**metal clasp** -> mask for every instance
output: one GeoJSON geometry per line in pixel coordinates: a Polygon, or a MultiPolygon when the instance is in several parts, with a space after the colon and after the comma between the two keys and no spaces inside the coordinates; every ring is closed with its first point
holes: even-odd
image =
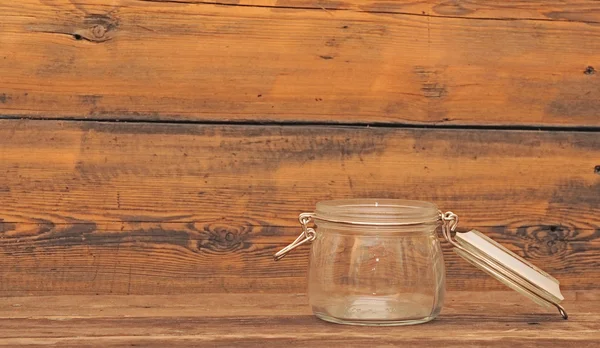
{"type": "Polygon", "coordinates": [[[299,215],[299,221],[301,225],[303,230],[301,234],[290,244],[278,252],[274,256],[274,260],[277,261],[283,258],[288,253],[292,250],[308,242],[313,241],[316,237],[316,231],[312,228],[308,227],[308,223],[309,223],[315,215],[312,213],[303,213],[299,215]]]}
{"type": "Polygon", "coordinates": [[[459,220],[458,216],[454,213],[450,211],[443,213],[440,210],[440,217],[442,221],[442,233],[445,239],[454,246],[463,249],[456,242],[452,240],[452,236],[451,233],[456,231],[459,220]]]}

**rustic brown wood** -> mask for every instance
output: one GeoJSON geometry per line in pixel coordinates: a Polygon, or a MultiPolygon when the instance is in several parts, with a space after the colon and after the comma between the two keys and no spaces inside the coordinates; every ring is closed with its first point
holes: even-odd
{"type": "Polygon", "coordinates": [[[0,4],[0,114],[5,116],[66,118],[240,121],[389,123],[578,126],[599,126],[600,46],[600,5],[596,2],[529,1],[498,5],[485,1],[462,2],[444,1],[283,1],[263,0],[224,1],[231,6],[214,5],[207,1],[119,1],[25,0],[0,4]]]}
{"type": "Polygon", "coordinates": [[[336,325],[323,322],[312,316],[305,296],[292,294],[270,294],[268,298],[259,294],[210,294],[178,296],[66,296],[16,298],[0,298],[0,346],[93,347],[129,347],[137,345],[147,347],[187,347],[210,346],[261,347],[279,347],[283,344],[292,347],[320,346],[367,347],[389,347],[409,345],[424,347],[463,347],[467,346],[504,347],[527,347],[545,345],[565,347],[595,347],[600,337],[600,301],[573,301],[574,294],[567,293],[565,304],[571,315],[568,321],[563,320],[555,313],[524,301],[514,292],[476,293],[449,293],[447,303],[439,318],[429,324],[400,328],[371,328],[336,325]]]}
{"type": "MultiPolygon", "coordinates": [[[[597,132],[538,132],[402,129],[357,127],[279,126],[207,126],[172,124],[29,121],[0,120],[0,295],[85,294],[156,294],[218,292],[304,292],[307,263],[307,249],[298,250],[279,263],[272,262],[272,254],[298,234],[297,213],[311,210],[318,200],[354,197],[387,197],[429,200],[461,216],[461,229],[477,228],[556,276],[565,289],[594,289],[599,285],[600,239],[600,177],[596,171],[600,142],[597,132]]],[[[503,286],[446,250],[449,290],[503,289],[503,286]]]]}
{"type": "MultiPolygon", "coordinates": [[[[333,0],[206,0],[169,0],[168,2],[176,2],[186,4],[213,4],[227,6],[236,6],[280,8],[317,9],[332,11],[342,11],[347,10],[371,13],[408,14],[430,16],[487,19],[534,20],[557,21],[572,21],[593,24],[598,24],[597,7],[597,3],[593,0],[571,1],[567,2],[558,0],[533,0],[514,2],[508,4],[492,2],[484,0],[456,1],[423,0],[411,1],[401,0],[389,1],[355,0],[338,1],[333,0]]],[[[145,0],[149,2],[167,2],[162,0],[145,0]]]]}

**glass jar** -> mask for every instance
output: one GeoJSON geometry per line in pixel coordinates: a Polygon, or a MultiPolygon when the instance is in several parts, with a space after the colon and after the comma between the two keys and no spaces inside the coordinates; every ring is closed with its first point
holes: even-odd
{"type": "Polygon", "coordinates": [[[536,303],[547,308],[556,308],[564,319],[568,318],[567,311],[559,304],[565,299],[560,291],[559,281],[478,231],[456,232],[459,217],[451,212],[441,213],[434,204],[420,201],[381,199],[326,200],[318,203],[314,213],[302,213],[299,218],[303,231],[296,240],[274,255],[276,260],[283,258],[288,252],[305,243],[313,242],[309,257],[308,288],[309,301],[315,316],[330,322],[357,325],[407,325],[427,322],[433,319],[440,313],[445,294],[445,268],[437,232],[440,225],[442,235],[460,257],[536,303]],[[312,220],[318,229],[308,226],[312,220]]]}
{"type": "Polygon", "coordinates": [[[443,257],[436,231],[440,225],[440,212],[434,204],[420,201],[380,199],[325,200],[317,204],[315,214],[301,214],[301,222],[304,226],[312,219],[317,227],[316,231],[305,227],[313,237],[309,260],[308,289],[309,301],[315,315],[324,320],[337,323],[360,325],[402,325],[422,323],[434,319],[439,313],[443,304],[445,288],[445,273],[443,257]]]}

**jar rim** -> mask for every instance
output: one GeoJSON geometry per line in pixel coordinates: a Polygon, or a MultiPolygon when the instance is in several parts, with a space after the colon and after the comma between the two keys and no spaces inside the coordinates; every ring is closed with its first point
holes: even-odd
{"type": "Polygon", "coordinates": [[[440,220],[440,212],[437,206],[430,202],[414,200],[392,199],[361,198],[357,199],[346,199],[321,201],[316,204],[315,220],[321,220],[340,223],[364,225],[412,225],[436,222],[440,220]]]}

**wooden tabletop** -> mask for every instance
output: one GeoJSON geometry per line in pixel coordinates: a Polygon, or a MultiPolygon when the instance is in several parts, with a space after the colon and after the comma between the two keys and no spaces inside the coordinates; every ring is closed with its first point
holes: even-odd
{"type": "Polygon", "coordinates": [[[345,347],[389,347],[401,345],[419,347],[459,347],[474,346],[497,347],[527,347],[549,344],[555,347],[596,347],[600,339],[600,294],[587,292],[568,292],[564,304],[570,315],[569,320],[563,320],[557,313],[540,307],[512,292],[454,292],[448,294],[445,307],[438,319],[426,324],[402,327],[360,327],[331,324],[321,321],[312,315],[305,294],[217,294],[142,296],[64,296],[0,298],[0,346],[55,347],[207,347],[224,346],[247,347],[304,347],[308,346],[345,347]]]}

